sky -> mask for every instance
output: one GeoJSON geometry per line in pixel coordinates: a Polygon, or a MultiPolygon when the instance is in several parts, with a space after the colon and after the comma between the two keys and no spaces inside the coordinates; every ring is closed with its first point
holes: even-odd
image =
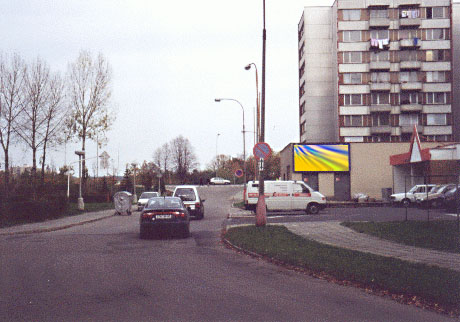
{"type": "MultiPolygon", "coordinates": [[[[254,144],[254,114],[256,103],[256,77],[254,68],[248,71],[243,68],[250,63],[257,64],[260,90],[262,74],[262,1],[235,0],[231,1],[209,0],[150,0],[58,0],[0,0],[2,10],[0,14],[0,27],[3,31],[1,49],[5,54],[17,53],[29,62],[38,57],[44,59],[53,71],[65,74],[70,63],[76,60],[81,50],[89,50],[95,57],[99,52],[106,57],[113,71],[111,108],[116,112],[116,120],[107,135],[109,141],[98,152],[106,151],[110,156],[113,167],[122,175],[127,163],[152,161],[155,149],[181,135],[190,140],[202,169],[218,154],[241,156],[243,152],[242,107],[235,101],[215,102],[215,98],[231,98],[239,101],[244,108],[246,132],[246,156],[251,155],[254,144]]],[[[298,110],[298,58],[297,26],[305,6],[332,5],[333,1],[323,0],[304,0],[274,1],[266,0],[266,26],[267,34],[266,65],[266,108],[265,141],[276,151],[280,151],[289,143],[299,141],[298,110]]],[[[73,151],[81,149],[81,143],[59,147],[51,151],[47,163],[56,168],[79,160],[73,151]]],[[[13,165],[31,165],[32,154],[22,146],[16,146],[11,156],[13,165]]],[[[90,175],[95,172],[96,142],[87,141],[86,150],[90,175]]]]}

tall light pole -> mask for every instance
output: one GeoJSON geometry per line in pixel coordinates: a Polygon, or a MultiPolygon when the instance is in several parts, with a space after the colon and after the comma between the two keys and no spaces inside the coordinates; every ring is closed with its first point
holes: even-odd
{"type": "Polygon", "coordinates": [[[78,209],[80,210],[84,210],[84,201],[82,195],[82,171],[81,167],[82,163],[82,157],[86,156],[84,151],[75,151],[75,154],[79,156],[79,196],[77,204],[78,209]]]}
{"type": "Polygon", "coordinates": [[[216,138],[216,177],[218,177],[218,169],[219,165],[218,158],[218,139],[220,135],[220,133],[217,133],[216,138]]]}
{"type": "Polygon", "coordinates": [[[256,81],[256,105],[257,109],[256,116],[257,121],[256,122],[256,141],[259,142],[260,142],[260,109],[259,99],[258,80],[258,71],[257,67],[255,63],[251,63],[246,66],[245,65],[245,70],[250,70],[253,65],[255,69],[256,81]]]}
{"type": "Polygon", "coordinates": [[[244,186],[246,186],[246,163],[245,144],[245,121],[244,110],[243,106],[238,100],[230,98],[217,98],[216,97],[215,102],[220,102],[223,100],[228,100],[237,102],[241,107],[242,108],[243,122],[243,164],[244,170],[243,168],[244,176],[244,186]]]}
{"type": "MultiPolygon", "coordinates": [[[[265,72],[266,66],[265,62],[266,54],[266,39],[265,16],[265,0],[263,0],[263,41],[262,64],[262,81],[261,96],[261,125],[260,142],[265,142],[265,72]]],[[[262,169],[259,174],[259,195],[256,210],[256,226],[266,226],[266,207],[265,200],[264,177],[264,170],[262,169]]]]}

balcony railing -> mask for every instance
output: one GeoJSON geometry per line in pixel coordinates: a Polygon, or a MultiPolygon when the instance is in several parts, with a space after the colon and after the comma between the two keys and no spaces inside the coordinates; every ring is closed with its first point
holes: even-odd
{"type": "Polygon", "coordinates": [[[423,107],[423,105],[418,103],[409,103],[407,104],[401,104],[400,107],[401,112],[411,112],[422,111],[423,107]]]}
{"type": "Polygon", "coordinates": [[[422,64],[420,61],[401,61],[400,64],[400,69],[403,70],[416,70],[421,68],[422,64]]]}
{"type": "Polygon", "coordinates": [[[401,90],[418,91],[422,90],[422,83],[420,82],[404,82],[400,84],[400,86],[401,90]]]}
{"type": "Polygon", "coordinates": [[[373,91],[390,91],[391,89],[391,83],[387,82],[384,82],[380,83],[370,83],[370,90],[373,91]]]}
{"type": "Polygon", "coordinates": [[[380,28],[389,27],[390,25],[390,19],[388,18],[383,18],[371,17],[369,20],[369,27],[375,27],[380,28]]]}
{"type": "Polygon", "coordinates": [[[384,125],[380,126],[372,126],[370,129],[371,134],[386,134],[391,133],[391,126],[389,125],[384,125]]]}
{"type": "Polygon", "coordinates": [[[370,62],[369,68],[371,69],[369,70],[390,70],[391,65],[390,61],[377,61],[373,62],[370,62]]]}
{"type": "Polygon", "coordinates": [[[416,38],[408,39],[401,39],[399,40],[399,44],[400,48],[417,48],[421,46],[421,41],[419,38],[415,37],[416,38]]]}

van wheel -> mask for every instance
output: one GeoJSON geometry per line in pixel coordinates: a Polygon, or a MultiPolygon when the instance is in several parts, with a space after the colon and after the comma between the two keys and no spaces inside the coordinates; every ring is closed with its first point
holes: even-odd
{"type": "Polygon", "coordinates": [[[306,208],[307,213],[312,214],[318,214],[320,209],[318,204],[314,203],[310,203],[307,207],[307,210],[306,208]]]}

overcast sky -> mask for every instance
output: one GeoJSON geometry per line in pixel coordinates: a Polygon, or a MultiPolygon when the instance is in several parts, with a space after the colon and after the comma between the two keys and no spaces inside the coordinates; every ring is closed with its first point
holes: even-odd
{"type": "MultiPolygon", "coordinates": [[[[246,131],[254,131],[254,110],[256,103],[255,71],[245,71],[244,66],[254,61],[259,69],[259,86],[261,82],[262,58],[262,1],[235,0],[231,1],[207,0],[186,1],[142,0],[53,0],[1,0],[0,27],[2,31],[2,52],[17,53],[29,62],[38,56],[47,61],[52,70],[65,73],[68,63],[74,61],[81,50],[88,50],[95,55],[100,52],[107,58],[113,70],[112,104],[117,113],[117,120],[108,134],[109,142],[98,152],[107,151],[122,174],[126,163],[150,161],[154,150],[181,134],[190,140],[203,170],[217,153],[234,156],[241,155],[243,150],[241,106],[232,101],[214,102],[216,96],[240,100],[245,109],[246,131]]],[[[306,0],[272,1],[266,0],[267,54],[266,71],[266,141],[277,152],[289,143],[299,141],[298,106],[297,27],[304,5],[331,5],[334,1],[306,0]]],[[[68,162],[78,160],[73,151],[81,148],[76,145],[59,148],[48,160],[57,168],[68,162]]],[[[31,164],[31,153],[17,147],[12,158],[14,165],[31,164]]],[[[246,144],[246,155],[252,154],[253,133],[248,132],[246,144]]],[[[95,143],[90,141],[87,146],[87,158],[96,157],[95,143]]],[[[93,161],[87,165],[91,174],[93,161]]]]}

